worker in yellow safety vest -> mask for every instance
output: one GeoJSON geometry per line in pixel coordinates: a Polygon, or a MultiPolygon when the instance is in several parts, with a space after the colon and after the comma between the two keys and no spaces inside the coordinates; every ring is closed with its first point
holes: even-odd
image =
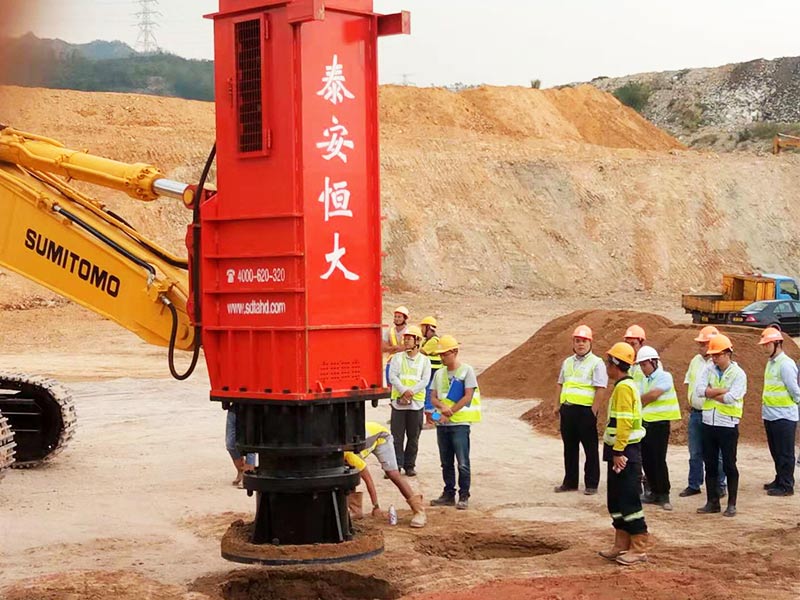
{"type": "Polygon", "coordinates": [[[395,353],[390,362],[389,379],[391,386],[391,427],[398,465],[405,470],[407,477],[416,477],[416,463],[419,439],[423,424],[423,411],[426,391],[430,380],[431,365],[429,358],[419,351],[423,336],[419,327],[412,325],[407,328],[403,337],[406,352],[395,353]]]}
{"type": "Polygon", "coordinates": [[[389,363],[393,355],[404,350],[403,336],[408,326],[409,312],[408,308],[404,306],[398,306],[393,313],[393,324],[383,332],[382,348],[382,352],[388,355],[385,370],[385,375],[388,386],[389,384],[389,363]]]}
{"type": "Polygon", "coordinates": [[[431,397],[432,403],[437,410],[433,413],[433,418],[437,425],[437,440],[444,483],[444,488],[440,497],[430,502],[434,506],[455,506],[460,510],[467,510],[469,503],[471,480],[470,449],[470,425],[481,421],[481,398],[474,367],[459,361],[459,343],[452,335],[443,335],[439,341],[439,352],[444,366],[435,374],[431,397]],[[456,503],[456,492],[455,459],[458,463],[458,485],[459,499],[456,503]]]}
{"type": "MultiPolygon", "coordinates": [[[[427,520],[421,495],[415,495],[410,485],[400,474],[394,450],[394,442],[391,434],[387,428],[375,422],[367,422],[365,426],[366,434],[366,448],[358,453],[344,452],[344,460],[351,467],[358,470],[362,480],[365,484],[373,506],[372,511],[373,516],[381,516],[376,488],[365,461],[368,456],[372,454],[379,460],[386,476],[398,489],[411,507],[413,514],[410,524],[411,527],[420,528],[425,526],[427,520]]],[[[348,507],[352,518],[358,518],[362,516],[362,494],[358,492],[351,492],[348,497],[348,507]]]]}
{"type": "Polygon", "coordinates": [[[798,418],[798,403],[800,403],[800,386],[798,386],[798,369],[793,359],[783,352],[783,333],[776,328],[766,328],[762,333],[759,343],[769,357],[765,369],[762,399],[762,417],[766,432],[768,445],[775,467],[775,476],[772,481],[763,486],[769,496],[793,496],[794,487],[795,449],[794,444],[798,418]]]}
{"type": "Polygon", "coordinates": [[[647,548],[648,530],[639,494],[639,474],[641,463],[641,441],[647,435],[644,427],[639,387],[628,374],[635,362],[636,354],[631,345],[621,342],[615,344],[607,353],[607,369],[609,378],[613,383],[613,391],[609,400],[607,419],[604,434],[603,460],[607,462],[607,503],[615,533],[614,544],[609,550],[598,553],[603,557],[623,565],[630,565],[647,560],[647,548]]]}
{"type": "Polygon", "coordinates": [[[598,391],[605,389],[608,383],[608,378],[604,362],[601,358],[592,353],[593,332],[589,326],[580,325],[573,331],[572,342],[573,354],[564,360],[558,379],[560,431],[562,439],[565,476],[561,484],[553,490],[557,493],[577,490],[579,483],[579,469],[580,447],[583,447],[585,457],[584,470],[585,495],[596,495],[600,477],[600,461],[598,449],[597,415],[599,404],[598,391]]]}
{"type": "Polygon", "coordinates": [[[734,517],[737,513],[737,505],[739,473],[736,462],[739,432],[738,426],[743,414],[743,406],[747,388],[747,375],[740,366],[732,360],[733,350],[732,341],[726,336],[721,334],[711,338],[707,353],[711,355],[714,366],[706,370],[698,382],[695,392],[697,396],[703,398],[703,441],[707,502],[703,507],[697,509],[698,514],[721,513],[718,468],[718,457],[721,450],[724,470],[728,481],[728,504],[723,516],[734,517]]]}
{"type": "Polygon", "coordinates": [[[424,410],[426,422],[425,430],[434,426],[432,415],[434,408],[430,398],[433,379],[436,373],[442,366],[441,358],[438,354],[439,337],[437,333],[438,322],[433,316],[428,316],[421,321],[420,326],[424,339],[420,351],[429,358],[431,366],[431,378],[426,393],[424,410]]]}
{"type": "MultiPolygon", "coordinates": [[[[698,345],[698,352],[691,361],[683,381],[687,386],[687,392],[689,407],[689,418],[687,424],[689,459],[688,485],[678,496],[687,497],[700,494],[704,479],[704,466],[702,436],[703,429],[702,410],[704,399],[696,396],[695,391],[698,380],[703,376],[705,370],[713,367],[713,362],[707,353],[710,340],[721,332],[715,327],[710,325],[702,328],[694,340],[698,345]]],[[[722,466],[722,459],[720,454],[718,470],[720,474],[720,497],[727,496],[727,483],[722,466]]]]}
{"type": "Polygon", "coordinates": [[[656,504],[670,512],[673,508],[670,501],[670,483],[667,456],[672,421],[681,421],[681,413],[672,375],[662,368],[658,352],[652,346],[642,346],[637,353],[637,363],[643,372],[644,378],[640,383],[640,392],[643,409],[643,420],[647,434],[641,443],[642,465],[651,490],[642,499],[643,503],[656,504]]]}

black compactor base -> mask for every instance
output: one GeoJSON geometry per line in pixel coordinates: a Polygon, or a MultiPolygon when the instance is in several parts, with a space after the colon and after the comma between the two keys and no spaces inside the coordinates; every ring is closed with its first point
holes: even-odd
{"type": "MultiPolygon", "coordinates": [[[[250,495],[256,494],[256,519],[247,529],[250,544],[276,547],[320,545],[319,552],[302,562],[341,562],[372,556],[382,550],[382,535],[379,547],[368,548],[353,547],[354,556],[341,553],[344,547],[352,544],[355,534],[347,509],[347,495],[354,491],[359,482],[359,474],[344,463],[343,451],[359,451],[365,444],[365,403],[370,397],[293,402],[281,401],[234,402],[231,407],[237,414],[237,447],[242,454],[258,453],[258,465],[255,470],[244,473],[244,486],[250,495]],[[331,550],[326,557],[325,545],[331,550]]],[[[252,556],[240,556],[238,561],[271,564],[267,559],[254,561],[252,556]]],[[[237,560],[235,549],[229,547],[222,553],[230,560],[237,560]]],[[[252,555],[252,546],[247,553],[252,555]]]]}

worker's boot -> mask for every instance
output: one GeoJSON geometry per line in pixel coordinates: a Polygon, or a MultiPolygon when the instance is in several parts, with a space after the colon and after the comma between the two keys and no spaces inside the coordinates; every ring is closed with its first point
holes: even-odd
{"type": "Polygon", "coordinates": [[[421,528],[425,526],[427,522],[427,517],[423,505],[423,499],[422,495],[415,495],[408,499],[407,501],[413,512],[413,516],[410,525],[413,528],[421,528]]]}
{"type": "Polygon", "coordinates": [[[615,561],[620,555],[625,553],[629,550],[631,542],[631,536],[626,532],[620,529],[615,529],[615,538],[613,547],[608,550],[599,552],[599,555],[604,558],[611,561],[615,561]]]}
{"type": "Polygon", "coordinates": [[[347,504],[351,519],[355,520],[363,518],[363,492],[359,492],[353,491],[347,497],[347,504]]]}
{"type": "Polygon", "coordinates": [[[647,561],[647,548],[648,536],[647,532],[642,534],[632,535],[630,537],[630,547],[628,551],[619,555],[616,559],[616,563],[627,566],[647,561]]]}

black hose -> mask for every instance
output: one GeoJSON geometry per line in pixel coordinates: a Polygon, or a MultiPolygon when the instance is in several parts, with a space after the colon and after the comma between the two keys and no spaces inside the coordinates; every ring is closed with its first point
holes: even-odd
{"type": "Polygon", "coordinates": [[[172,302],[165,298],[162,300],[171,313],[172,319],[172,324],[169,344],[168,361],[169,369],[172,376],[177,380],[181,381],[187,379],[193,372],[196,367],[199,358],[200,344],[196,337],[195,340],[192,359],[189,367],[185,373],[181,374],[176,371],[174,360],[175,344],[177,336],[178,324],[178,318],[177,311],[172,302]]]}

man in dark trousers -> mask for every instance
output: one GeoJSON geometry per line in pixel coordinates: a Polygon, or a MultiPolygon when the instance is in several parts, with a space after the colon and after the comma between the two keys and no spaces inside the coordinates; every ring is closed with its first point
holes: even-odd
{"type": "Polygon", "coordinates": [[[794,361],[782,351],[783,335],[777,328],[767,328],[762,333],[759,344],[769,356],[765,369],[762,399],[762,414],[770,452],[775,466],[775,476],[771,482],[763,486],[769,496],[793,496],[794,485],[795,449],[794,445],[798,416],[798,403],[800,403],[800,388],[798,384],[798,369],[794,361]]]}
{"type": "Polygon", "coordinates": [[[597,390],[607,388],[608,378],[603,360],[592,353],[593,332],[587,325],[580,325],[573,331],[573,355],[564,360],[558,380],[560,391],[560,427],[564,450],[564,460],[565,474],[561,485],[557,486],[554,491],[558,493],[577,490],[579,482],[579,449],[582,445],[585,455],[584,474],[585,494],[589,495],[596,494],[600,476],[597,424],[597,413],[599,406],[597,390]]]}
{"type": "Polygon", "coordinates": [[[615,540],[611,549],[599,552],[602,557],[626,566],[646,561],[648,532],[639,495],[639,481],[641,466],[641,441],[646,434],[643,424],[642,407],[638,384],[627,374],[636,360],[634,348],[625,342],[614,344],[607,354],[607,369],[610,380],[614,382],[613,391],[609,400],[608,415],[604,434],[603,459],[608,463],[607,478],[607,503],[615,533],[615,540]]]}

